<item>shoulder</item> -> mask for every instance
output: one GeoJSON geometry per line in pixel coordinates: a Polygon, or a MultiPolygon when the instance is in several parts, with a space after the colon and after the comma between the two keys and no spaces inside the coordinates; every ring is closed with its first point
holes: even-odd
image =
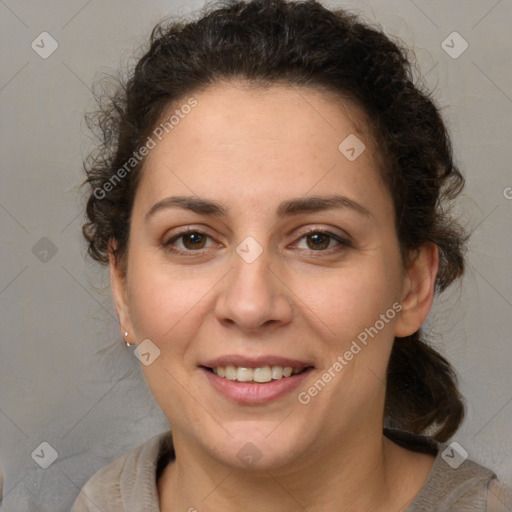
{"type": "Polygon", "coordinates": [[[491,470],[466,458],[460,459],[453,465],[453,461],[458,455],[453,456],[454,447],[442,445],[443,449],[436,458],[433,468],[425,485],[413,503],[414,507],[406,512],[419,512],[435,510],[444,511],[485,512],[506,512],[512,510],[512,505],[509,492],[502,483],[498,481],[495,473],[491,470]]]}
{"type": "Polygon", "coordinates": [[[165,432],[154,437],[98,470],[86,483],[81,490],[70,512],[96,512],[99,508],[103,512],[123,512],[127,503],[131,506],[136,504],[141,506],[134,508],[150,512],[158,510],[158,499],[156,483],[156,478],[158,463],[162,454],[172,446],[171,432],[165,432]]]}
{"type": "Polygon", "coordinates": [[[512,511],[512,488],[497,480],[493,480],[489,483],[488,492],[487,512],[508,512],[512,511]]]}
{"type": "Polygon", "coordinates": [[[510,509],[508,492],[498,481],[493,471],[470,460],[467,453],[461,446],[454,442],[448,445],[438,442],[431,438],[403,432],[386,429],[385,433],[388,438],[400,445],[411,450],[435,454],[435,461],[425,484],[411,504],[407,507],[406,512],[456,511],[475,512],[504,512],[510,509]]]}

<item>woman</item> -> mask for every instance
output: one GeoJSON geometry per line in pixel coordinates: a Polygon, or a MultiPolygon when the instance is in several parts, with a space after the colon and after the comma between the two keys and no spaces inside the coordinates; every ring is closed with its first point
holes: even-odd
{"type": "Polygon", "coordinates": [[[435,104],[414,82],[405,51],[379,31],[343,11],[332,12],[316,2],[254,1],[212,6],[195,22],[161,24],[153,31],[150,48],[98,118],[104,141],[86,167],[90,189],[84,232],[92,258],[110,265],[112,289],[122,334],[140,360],[149,388],[168,419],[172,431],[156,437],[99,471],[83,488],[72,510],[217,511],[337,511],[504,510],[494,473],[466,459],[462,448],[443,446],[461,424],[465,409],[450,364],[421,340],[421,327],[430,310],[435,292],[441,292],[463,274],[465,235],[449,215],[449,205],[463,187],[463,178],[453,162],[449,137],[435,104]]]}

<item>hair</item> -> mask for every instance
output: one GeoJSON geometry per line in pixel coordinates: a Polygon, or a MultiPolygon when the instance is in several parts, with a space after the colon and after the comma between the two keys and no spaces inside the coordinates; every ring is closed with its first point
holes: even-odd
{"type": "MultiPolygon", "coordinates": [[[[113,91],[99,98],[99,108],[87,117],[89,129],[99,129],[99,143],[84,163],[89,189],[86,210],[87,220],[82,229],[90,257],[107,264],[110,249],[122,269],[126,259],[131,211],[144,160],[136,163],[123,179],[111,180],[140,148],[171,106],[213,84],[236,80],[263,87],[281,84],[311,88],[332,93],[342,100],[348,100],[360,107],[382,158],[380,173],[393,199],[397,236],[404,261],[425,243],[432,243],[438,246],[440,262],[435,284],[436,293],[440,293],[463,274],[466,234],[451,215],[451,204],[464,186],[464,179],[454,162],[450,138],[431,94],[414,79],[414,66],[408,50],[380,29],[343,10],[329,10],[316,1],[253,0],[246,2],[220,2],[205,6],[198,18],[186,22],[168,19],[161,22],[153,29],[146,52],[113,91]]],[[[384,415],[386,425],[419,434],[427,433],[439,441],[445,441],[457,430],[464,416],[464,402],[458,390],[455,372],[446,359],[424,342],[419,331],[407,337],[395,340],[389,361],[384,415]]]]}

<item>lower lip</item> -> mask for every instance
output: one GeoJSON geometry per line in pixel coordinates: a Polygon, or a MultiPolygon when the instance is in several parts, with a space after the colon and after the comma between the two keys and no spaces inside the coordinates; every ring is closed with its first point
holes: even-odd
{"type": "Polygon", "coordinates": [[[263,404],[277,399],[291,392],[302,384],[309,374],[314,369],[310,367],[298,374],[271,381],[267,383],[242,382],[234,381],[219,376],[204,368],[200,368],[214,388],[225,397],[235,402],[242,404],[263,404]]]}

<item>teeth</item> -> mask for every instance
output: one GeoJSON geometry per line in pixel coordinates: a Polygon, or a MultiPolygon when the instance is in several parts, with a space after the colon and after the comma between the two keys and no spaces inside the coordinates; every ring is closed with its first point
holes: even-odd
{"type": "Polygon", "coordinates": [[[236,375],[236,379],[240,382],[249,382],[253,380],[253,370],[250,368],[238,367],[237,370],[236,375]]]}
{"type": "Polygon", "coordinates": [[[237,375],[237,371],[235,367],[233,366],[226,366],[225,369],[225,378],[227,378],[229,380],[236,380],[237,375]]]}
{"type": "Polygon", "coordinates": [[[279,366],[273,366],[271,370],[272,378],[273,379],[279,379],[283,377],[283,367],[279,366]]]}
{"type": "Polygon", "coordinates": [[[269,382],[272,380],[272,374],[271,367],[267,366],[263,367],[257,368],[255,368],[252,373],[253,373],[253,380],[256,382],[262,383],[269,382]]]}
{"type": "Polygon", "coordinates": [[[295,369],[291,367],[273,366],[265,366],[256,368],[238,367],[229,365],[225,367],[216,367],[212,369],[215,374],[226,379],[241,382],[253,382],[264,383],[289,377],[300,373],[303,369],[295,369]]]}

